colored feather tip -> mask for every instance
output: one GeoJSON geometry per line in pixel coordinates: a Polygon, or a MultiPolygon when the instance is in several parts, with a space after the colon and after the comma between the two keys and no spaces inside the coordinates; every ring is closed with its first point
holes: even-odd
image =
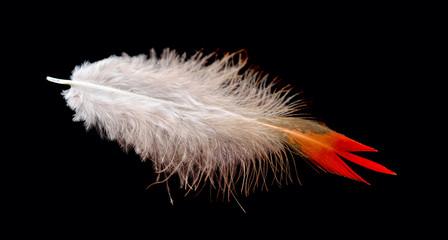
{"type": "Polygon", "coordinates": [[[396,175],[396,173],[377,163],[349,152],[360,152],[365,151],[372,152],[376,152],[377,150],[353,140],[343,135],[333,131],[322,125],[312,121],[293,119],[296,123],[296,127],[292,129],[282,128],[279,130],[286,133],[286,137],[288,141],[297,152],[308,160],[314,165],[323,170],[332,173],[369,184],[369,183],[353,171],[341,158],[341,157],[356,164],[375,171],[387,174],[396,175]]]}

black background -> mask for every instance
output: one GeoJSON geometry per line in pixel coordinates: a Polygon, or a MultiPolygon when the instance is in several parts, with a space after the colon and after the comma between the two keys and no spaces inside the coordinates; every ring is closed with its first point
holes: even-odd
{"type": "Polygon", "coordinates": [[[212,230],[214,235],[232,232],[249,235],[272,232],[292,237],[311,231],[316,234],[349,235],[363,234],[363,236],[401,234],[403,222],[417,222],[416,216],[424,209],[414,207],[411,213],[407,207],[417,205],[414,197],[422,194],[417,173],[409,170],[414,163],[405,153],[403,136],[408,129],[401,123],[411,115],[402,94],[409,93],[405,86],[410,80],[402,74],[413,70],[405,61],[413,57],[411,28],[418,22],[406,14],[406,6],[385,6],[327,5],[313,6],[283,5],[249,6],[229,5],[149,6],[143,5],[93,6],[78,4],[50,7],[27,16],[33,16],[14,29],[20,40],[20,57],[25,57],[27,69],[19,72],[23,77],[22,94],[30,97],[20,109],[25,122],[15,138],[21,158],[19,172],[15,177],[23,183],[16,189],[20,194],[21,207],[12,207],[17,222],[39,223],[40,227],[35,231],[52,233],[57,229],[70,234],[83,234],[96,229],[98,233],[135,232],[124,230],[130,226],[149,235],[156,233],[173,234],[178,232],[187,236],[205,235],[212,230]],[[247,197],[241,196],[237,199],[248,213],[243,212],[233,199],[229,202],[211,197],[208,188],[197,195],[178,188],[175,177],[170,183],[175,205],[171,205],[164,184],[145,189],[156,179],[150,161],[142,163],[136,154],[123,152],[117,143],[104,140],[93,130],[86,132],[82,123],[72,123],[73,111],[68,108],[59,92],[68,87],[45,82],[45,76],[69,78],[74,67],[87,60],[91,62],[124,52],[130,55],[145,54],[153,47],[159,53],[166,47],[191,55],[200,50],[207,53],[218,50],[218,54],[246,49],[250,64],[270,75],[281,79],[280,86],[289,84],[308,104],[306,111],[327,124],[330,128],[377,149],[379,153],[367,153],[361,155],[388,167],[399,175],[393,176],[373,172],[352,164],[349,165],[369,182],[370,186],[334,175],[316,172],[299,158],[295,158],[302,185],[296,181],[282,186],[272,185],[268,190],[258,190],[247,197]],[[162,230],[161,226],[168,226],[169,230],[162,230]]]}

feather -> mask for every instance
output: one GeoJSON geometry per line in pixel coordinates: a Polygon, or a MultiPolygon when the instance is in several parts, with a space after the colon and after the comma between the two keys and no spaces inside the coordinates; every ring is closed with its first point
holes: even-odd
{"type": "Polygon", "coordinates": [[[275,181],[279,182],[291,180],[290,151],[294,152],[322,170],[362,182],[368,183],[353,171],[341,158],[375,171],[390,174],[396,174],[381,165],[348,152],[376,150],[335,132],[318,122],[297,116],[297,112],[303,104],[299,101],[293,101],[288,89],[275,90],[274,83],[267,83],[267,77],[252,69],[242,72],[247,60],[239,52],[225,55],[220,59],[209,61],[214,54],[205,56],[199,52],[189,58],[166,48],[159,58],[152,49],[149,58],[145,55],[133,56],[113,56],[94,63],[87,62],[74,68],[70,81],[47,77],[49,81],[72,86],[62,93],[69,107],[75,111],[74,121],[83,121],[87,130],[95,126],[104,137],[116,141],[125,149],[133,149],[143,160],[150,159],[156,172],[166,177],[156,183],[165,182],[176,174],[179,178],[181,187],[189,190],[197,190],[207,182],[220,192],[248,194],[251,190],[261,186],[266,187],[266,176],[271,172],[275,181]]]}

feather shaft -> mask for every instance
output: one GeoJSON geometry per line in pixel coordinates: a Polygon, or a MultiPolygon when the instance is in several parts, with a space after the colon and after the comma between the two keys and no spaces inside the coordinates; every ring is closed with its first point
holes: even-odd
{"type": "Polygon", "coordinates": [[[196,110],[197,109],[190,106],[189,106],[178,104],[174,102],[168,101],[161,99],[153,98],[148,96],[142,95],[127,91],[125,91],[118,89],[110,87],[104,86],[83,81],[79,81],[60,79],[52,77],[47,76],[47,80],[51,82],[61,84],[75,86],[85,87],[107,92],[120,94],[132,97],[142,98],[148,100],[165,104],[168,104],[173,106],[192,110],[196,110]]]}

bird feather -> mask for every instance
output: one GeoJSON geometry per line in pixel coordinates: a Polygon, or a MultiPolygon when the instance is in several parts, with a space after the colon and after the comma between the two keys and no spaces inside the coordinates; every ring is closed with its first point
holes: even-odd
{"type": "Polygon", "coordinates": [[[94,127],[108,139],[117,141],[124,149],[133,149],[143,160],[150,159],[156,172],[165,176],[161,183],[177,174],[182,188],[195,191],[207,182],[220,192],[234,193],[239,192],[247,194],[258,187],[267,185],[266,177],[270,171],[278,183],[291,180],[290,152],[294,152],[322,170],[367,183],[344,162],[342,158],[378,172],[396,174],[381,165],[350,153],[356,151],[377,151],[334,131],[316,121],[296,115],[303,103],[299,101],[293,101],[288,89],[274,89],[275,83],[268,83],[267,76],[253,69],[243,70],[248,60],[239,52],[225,54],[220,60],[210,61],[215,54],[205,55],[199,52],[188,58],[186,54],[180,55],[174,50],[165,49],[159,58],[153,49],[149,57],[145,55],[131,56],[114,56],[92,63],[86,62],[73,70],[70,81],[47,77],[51,81],[72,86],[62,93],[69,107],[75,111],[73,121],[83,121],[87,129],[94,127]]]}

